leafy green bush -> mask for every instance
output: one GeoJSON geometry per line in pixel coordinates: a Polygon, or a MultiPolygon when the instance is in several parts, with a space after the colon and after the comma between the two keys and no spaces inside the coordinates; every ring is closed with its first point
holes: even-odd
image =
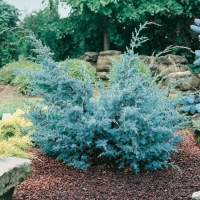
{"type": "Polygon", "coordinates": [[[27,77],[23,75],[17,75],[11,82],[12,84],[16,86],[17,91],[24,94],[30,94],[30,79],[27,77]]]}
{"type": "MultiPolygon", "coordinates": [[[[41,66],[31,61],[27,60],[20,60],[22,61],[13,62],[6,65],[0,69],[0,84],[11,84],[15,85],[18,91],[25,94],[29,94],[30,92],[30,78],[23,74],[23,71],[31,70],[32,71],[36,71],[41,69],[41,66]],[[17,69],[21,69],[21,73],[18,72],[17,69]]],[[[62,69],[63,68],[68,65],[68,72],[67,71],[64,73],[69,73],[71,76],[77,79],[81,80],[83,77],[82,73],[81,68],[82,65],[86,66],[86,73],[88,77],[93,83],[97,80],[95,75],[96,71],[95,68],[90,65],[90,63],[76,59],[71,59],[71,60],[60,62],[59,65],[62,69]],[[69,65],[66,64],[66,62],[69,62],[69,65]]]]}
{"type": "MultiPolygon", "coordinates": [[[[34,132],[32,136],[36,144],[40,146],[45,153],[52,155],[62,160],[69,165],[77,168],[86,169],[92,164],[97,164],[100,160],[105,162],[110,165],[116,165],[120,168],[131,167],[134,171],[160,169],[167,166],[170,158],[170,153],[177,151],[177,144],[182,140],[181,135],[176,131],[183,129],[187,123],[186,119],[179,114],[177,107],[180,103],[179,99],[169,99],[167,92],[158,88],[154,83],[150,77],[142,73],[138,73],[138,68],[136,64],[137,57],[133,50],[129,50],[123,56],[121,62],[116,63],[115,75],[108,90],[102,86],[100,90],[100,97],[95,102],[93,98],[94,88],[90,81],[86,75],[86,67],[82,67],[83,77],[80,81],[66,73],[67,68],[59,68],[58,63],[52,60],[50,49],[44,46],[31,35],[34,44],[36,49],[34,51],[38,53],[37,59],[43,66],[43,70],[28,74],[31,78],[31,84],[34,89],[35,94],[43,98],[43,102],[40,106],[35,107],[26,115],[34,124],[34,132]]],[[[140,30],[146,27],[141,25],[140,30]]],[[[141,39],[140,37],[138,45],[140,45],[141,39]]],[[[135,41],[135,37],[132,41],[135,41]]]]}
{"type": "Polygon", "coordinates": [[[42,67],[41,66],[31,61],[27,60],[22,60],[20,61],[14,62],[7,64],[0,69],[0,84],[11,84],[15,85],[18,91],[22,93],[27,94],[29,93],[30,82],[29,78],[24,75],[18,73],[17,70],[17,69],[24,70],[38,70],[42,67]]]}
{"type": "Polygon", "coordinates": [[[0,68],[7,63],[11,62],[13,60],[17,59],[19,54],[19,46],[20,48],[19,41],[19,34],[14,27],[18,26],[17,25],[17,22],[19,22],[19,12],[14,6],[10,5],[5,1],[0,0],[0,5],[0,52],[0,68]]]}
{"type": "Polygon", "coordinates": [[[0,84],[7,84],[11,83],[11,81],[15,78],[16,74],[15,74],[14,70],[9,67],[2,67],[0,70],[0,84]]]}
{"type": "Polygon", "coordinates": [[[94,67],[88,62],[82,60],[74,59],[69,59],[71,60],[67,60],[63,62],[60,62],[60,66],[63,67],[68,66],[66,67],[69,67],[68,71],[69,75],[78,80],[82,80],[84,78],[81,66],[85,66],[86,68],[86,73],[88,77],[91,81],[92,83],[96,82],[96,77],[95,75],[96,71],[94,67]],[[68,62],[69,62],[68,65],[65,63],[68,62]]]}

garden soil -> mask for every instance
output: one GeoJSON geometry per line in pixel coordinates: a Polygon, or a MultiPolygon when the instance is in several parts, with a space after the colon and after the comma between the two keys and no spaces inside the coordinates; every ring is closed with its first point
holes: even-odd
{"type": "Polygon", "coordinates": [[[34,147],[31,151],[34,155],[32,172],[26,180],[16,187],[14,194],[15,200],[98,200],[150,200],[191,200],[192,193],[200,190],[200,149],[194,138],[193,132],[191,131],[185,135],[186,138],[184,142],[180,144],[180,152],[172,154],[171,161],[170,159],[171,164],[168,169],[153,171],[146,171],[136,174],[129,169],[127,169],[120,171],[115,168],[108,168],[104,166],[98,166],[92,167],[88,170],[84,171],[75,169],[64,164],[60,161],[57,161],[52,157],[45,155],[38,147],[34,147]]]}
{"type": "Polygon", "coordinates": [[[19,98],[23,98],[26,96],[19,93],[16,91],[16,87],[12,85],[0,85],[0,100],[2,99],[6,99],[19,98]]]}

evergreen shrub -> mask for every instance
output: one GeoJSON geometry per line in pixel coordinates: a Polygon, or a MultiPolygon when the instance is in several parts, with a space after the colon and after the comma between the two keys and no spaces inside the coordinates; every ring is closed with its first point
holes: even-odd
{"type": "MultiPolygon", "coordinates": [[[[200,19],[196,18],[194,21],[195,25],[192,25],[190,26],[191,30],[199,34],[200,34],[200,19]]],[[[194,65],[198,66],[199,68],[200,64],[200,50],[197,50],[196,49],[195,54],[197,58],[194,62],[194,65]]],[[[200,35],[199,38],[200,40],[200,35]]]]}
{"type": "Polygon", "coordinates": [[[184,97],[181,103],[182,103],[181,111],[185,113],[187,113],[193,115],[196,113],[200,113],[200,93],[198,96],[192,95],[190,95],[186,97],[184,97]]]}
{"type": "MultiPolygon", "coordinates": [[[[82,65],[82,70],[83,76],[82,80],[77,80],[68,74],[69,65],[61,69],[56,62],[52,59],[50,50],[47,46],[42,46],[41,42],[35,39],[34,35],[30,35],[32,42],[35,47],[34,51],[38,54],[37,59],[39,63],[43,65],[43,70],[28,74],[31,78],[31,86],[35,94],[42,97],[42,101],[29,112],[26,116],[33,122],[35,131],[32,136],[35,143],[41,147],[44,152],[64,161],[66,164],[82,169],[86,169],[91,165],[103,161],[110,165],[116,165],[120,168],[131,167],[135,171],[160,169],[168,166],[168,162],[170,158],[170,153],[178,151],[177,144],[183,140],[178,131],[185,128],[187,122],[185,118],[179,114],[177,106],[180,102],[179,99],[170,99],[167,92],[158,88],[154,83],[151,77],[143,73],[138,73],[138,68],[136,64],[137,57],[134,53],[133,46],[140,46],[142,38],[137,38],[138,34],[133,34],[132,49],[127,51],[122,57],[121,62],[115,63],[115,75],[110,85],[109,89],[100,86],[100,95],[99,99],[94,101],[93,95],[94,91],[94,87],[91,82],[87,77],[86,68],[82,65]]],[[[141,25],[140,30],[146,27],[141,25]]]]}
{"type": "Polygon", "coordinates": [[[63,62],[61,62],[58,64],[62,67],[68,66],[66,64],[66,62],[70,62],[68,63],[69,67],[68,71],[69,75],[77,79],[82,80],[84,78],[83,75],[81,66],[83,66],[84,65],[86,69],[86,71],[85,71],[88,77],[91,81],[93,83],[97,82],[96,81],[96,69],[88,62],[83,60],[75,59],[70,59],[63,62]]]}
{"type": "Polygon", "coordinates": [[[23,111],[18,109],[11,117],[10,119],[2,120],[0,122],[0,157],[5,156],[14,156],[26,158],[31,156],[31,155],[24,151],[32,147],[32,141],[30,137],[30,132],[28,131],[24,132],[23,129],[32,126],[32,123],[28,120],[20,116],[23,114],[23,111]]]}

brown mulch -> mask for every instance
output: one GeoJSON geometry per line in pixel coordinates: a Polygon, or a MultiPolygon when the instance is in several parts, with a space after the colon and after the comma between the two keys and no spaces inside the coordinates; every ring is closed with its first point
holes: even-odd
{"type": "Polygon", "coordinates": [[[122,200],[179,200],[177,199],[187,200],[191,199],[192,193],[200,190],[200,149],[193,136],[193,132],[187,133],[187,139],[181,144],[179,153],[173,154],[171,161],[179,166],[175,168],[170,166],[168,169],[153,171],[146,171],[141,173],[135,174],[129,170],[120,171],[113,169],[107,169],[103,166],[91,167],[88,171],[77,170],[72,167],[67,166],[61,162],[54,159],[53,158],[42,153],[39,148],[34,147],[32,151],[37,157],[33,161],[33,167],[31,175],[26,180],[16,187],[14,194],[15,200],[51,200],[55,199],[60,200],[112,200],[110,199],[122,200]]]}

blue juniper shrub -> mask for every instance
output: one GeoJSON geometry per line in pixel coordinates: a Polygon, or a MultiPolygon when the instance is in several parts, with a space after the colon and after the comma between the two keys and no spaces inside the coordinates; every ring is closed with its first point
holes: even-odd
{"type": "MultiPolygon", "coordinates": [[[[199,34],[200,35],[200,19],[197,19],[197,17],[194,21],[194,23],[197,25],[192,25],[190,26],[191,30],[199,34]]],[[[200,50],[196,50],[195,53],[195,54],[197,58],[194,62],[194,65],[199,66],[200,66],[200,50]]],[[[199,37],[200,40],[200,36],[199,37]]]]}
{"type": "Polygon", "coordinates": [[[200,113],[200,93],[198,96],[192,95],[190,95],[186,97],[184,97],[181,103],[182,105],[181,110],[182,112],[187,113],[193,115],[196,113],[200,113]]]}
{"type": "Polygon", "coordinates": [[[100,87],[100,96],[98,100],[94,100],[93,95],[94,91],[94,87],[89,80],[86,75],[84,66],[82,66],[83,76],[83,80],[77,80],[67,74],[67,67],[59,68],[57,63],[52,60],[50,51],[48,47],[43,47],[40,42],[32,35],[31,38],[35,47],[34,51],[38,53],[37,60],[43,67],[42,71],[32,72],[28,75],[32,77],[31,85],[38,96],[42,97],[41,103],[30,110],[27,116],[34,124],[34,128],[35,132],[32,136],[36,144],[40,146],[44,152],[64,161],[68,165],[82,169],[86,169],[92,164],[102,159],[109,163],[116,165],[120,168],[131,167],[135,171],[159,169],[167,167],[170,154],[177,151],[177,144],[182,140],[181,135],[176,132],[185,127],[186,121],[178,112],[177,105],[180,103],[178,99],[169,99],[166,91],[160,89],[155,85],[150,77],[137,72],[137,66],[135,63],[137,57],[132,50],[128,50],[122,57],[121,62],[115,64],[115,75],[109,88],[100,87]]]}

